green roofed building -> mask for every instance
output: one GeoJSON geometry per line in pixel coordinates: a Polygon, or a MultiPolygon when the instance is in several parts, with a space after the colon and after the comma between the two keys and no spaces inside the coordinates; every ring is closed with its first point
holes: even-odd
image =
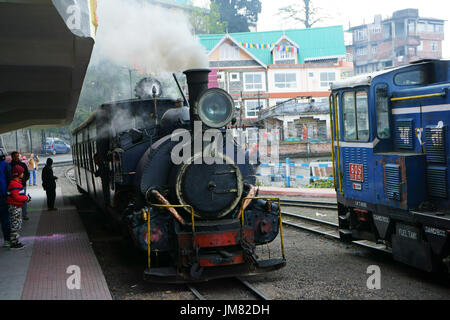
{"type": "MultiPolygon", "coordinates": [[[[344,31],[341,25],[328,27],[279,31],[252,32],[212,35],[198,35],[199,40],[208,53],[210,67],[212,70],[210,78],[211,86],[221,87],[230,93],[241,110],[240,114],[244,121],[251,124],[262,114],[259,110],[273,108],[288,100],[300,103],[309,100],[326,103],[328,99],[330,82],[339,80],[352,74],[353,66],[352,61],[347,61],[346,48],[344,41],[344,31]]],[[[283,118],[286,128],[291,118],[283,118]]]]}
{"type": "Polygon", "coordinates": [[[245,47],[246,50],[253,55],[262,64],[266,66],[273,64],[272,46],[276,44],[291,46],[301,49],[296,56],[296,63],[301,64],[310,61],[337,58],[342,57],[346,55],[346,48],[344,42],[344,34],[342,26],[334,26],[330,27],[278,31],[256,32],[235,33],[226,35],[200,35],[199,38],[201,42],[209,52],[215,49],[218,44],[227,36],[239,44],[244,43],[256,45],[258,47],[245,47]],[[269,45],[268,50],[260,49],[260,45],[269,45]]]}

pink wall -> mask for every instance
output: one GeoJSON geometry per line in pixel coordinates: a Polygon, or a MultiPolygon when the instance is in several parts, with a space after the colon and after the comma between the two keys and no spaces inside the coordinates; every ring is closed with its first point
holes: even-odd
{"type": "Polygon", "coordinates": [[[218,73],[217,69],[212,69],[210,73],[209,74],[208,80],[209,80],[208,88],[219,88],[218,80],[217,77],[217,73],[218,73]]]}

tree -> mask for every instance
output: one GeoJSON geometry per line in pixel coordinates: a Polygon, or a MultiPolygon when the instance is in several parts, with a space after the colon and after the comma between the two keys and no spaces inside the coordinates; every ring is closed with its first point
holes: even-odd
{"type": "Polygon", "coordinates": [[[210,8],[209,15],[205,14],[205,10],[197,7],[193,11],[191,15],[190,21],[194,29],[195,33],[200,34],[218,34],[225,33],[228,26],[228,22],[222,22],[218,3],[211,3],[210,8]]]}
{"type": "Polygon", "coordinates": [[[297,22],[301,22],[306,28],[310,28],[317,23],[323,20],[325,18],[319,14],[321,9],[314,6],[311,0],[296,0],[295,4],[290,5],[279,9],[279,14],[285,18],[289,20],[293,20],[297,22]]]}
{"type": "Polygon", "coordinates": [[[211,0],[211,5],[216,4],[219,9],[221,20],[221,22],[226,22],[228,26],[228,32],[246,32],[250,31],[249,26],[255,26],[258,20],[258,16],[261,11],[261,4],[260,0],[211,0]]]}

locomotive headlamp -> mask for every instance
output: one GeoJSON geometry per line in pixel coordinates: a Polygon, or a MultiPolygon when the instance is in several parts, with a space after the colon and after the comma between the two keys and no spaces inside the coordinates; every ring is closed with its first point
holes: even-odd
{"type": "Polygon", "coordinates": [[[233,100],[231,96],[225,91],[221,89],[217,88],[213,88],[203,92],[200,96],[196,107],[198,116],[203,123],[207,126],[211,128],[221,128],[225,126],[231,122],[234,117],[235,113],[235,105],[233,100]]]}

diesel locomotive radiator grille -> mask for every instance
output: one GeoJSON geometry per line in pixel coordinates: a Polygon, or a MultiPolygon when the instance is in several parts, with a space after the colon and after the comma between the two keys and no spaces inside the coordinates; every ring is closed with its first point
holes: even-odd
{"type": "Polygon", "coordinates": [[[395,144],[397,148],[410,150],[414,149],[414,138],[413,133],[414,129],[413,124],[413,119],[400,119],[395,122],[395,144]]]}
{"type": "Polygon", "coordinates": [[[441,198],[448,199],[448,194],[447,190],[448,186],[447,181],[447,171],[448,171],[446,167],[432,166],[427,167],[427,174],[428,192],[431,197],[436,198],[441,198]]]}
{"type": "Polygon", "coordinates": [[[345,178],[345,182],[347,190],[352,190],[353,181],[351,179],[349,165],[352,164],[359,164],[363,166],[362,188],[363,189],[359,191],[368,191],[369,189],[368,154],[367,149],[363,148],[343,148],[343,154],[345,178]]]}
{"type": "Polygon", "coordinates": [[[445,126],[441,128],[429,127],[425,128],[425,146],[427,161],[429,163],[433,163],[446,164],[446,147],[445,149],[446,141],[446,135],[447,127],[445,126]]]}
{"type": "Polygon", "coordinates": [[[396,200],[401,202],[401,181],[400,166],[396,164],[386,164],[385,169],[385,194],[388,199],[396,200]]]}

